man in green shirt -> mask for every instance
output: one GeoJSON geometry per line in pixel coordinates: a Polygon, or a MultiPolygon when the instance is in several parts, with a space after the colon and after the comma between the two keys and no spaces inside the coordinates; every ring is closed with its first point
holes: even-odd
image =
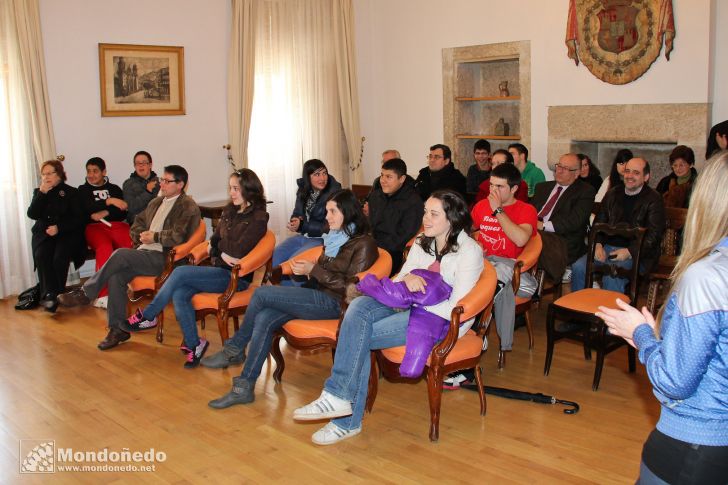
{"type": "Polygon", "coordinates": [[[545,176],[542,170],[536,166],[533,162],[528,161],[528,150],[523,144],[517,143],[509,144],[508,150],[512,155],[514,159],[514,163],[521,173],[523,179],[526,183],[528,187],[528,196],[529,198],[533,197],[535,190],[537,184],[545,181],[545,176]]]}

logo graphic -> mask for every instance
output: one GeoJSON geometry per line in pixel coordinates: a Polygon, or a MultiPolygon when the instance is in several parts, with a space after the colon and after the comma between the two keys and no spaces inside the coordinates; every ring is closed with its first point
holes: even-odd
{"type": "Polygon", "coordinates": [[[20,456],[22,460],[20,466],[20,473],[55,473],[55,440],[38,440],[28,439],[26,440],[20,440],[20,456]]]}

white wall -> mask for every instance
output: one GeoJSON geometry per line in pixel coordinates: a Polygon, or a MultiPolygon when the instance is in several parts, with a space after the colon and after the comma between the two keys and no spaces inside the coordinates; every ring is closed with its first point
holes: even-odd
{"type": "Polygon", "coordinates": [[[728,3],[724,0],[712,0],[713,7],[712,30],[711,69],[711,100],[713,103],[711,126],[728,119],[728,8],[728,3]]]}
{"type": "Polygon", "coordinates": [[[399,148],[412,173],[424,166],[428,146],[443,141],[442,63],[441,48],[524,40],[531,40],[532,90],[532,135],[531,158],[545,169],[547,142],[547,108],[552,105],[675,103],[709,103],[710,0],[673,0],[677,35],[669,63],[662,55],[640,79],[623,86],[611,85],[598,80],[582,65],[578,67],[567,57],[564,43],[568,0],[355,0],[358,67],[360,88],[362,134],[365,138],[365,179],[369,180],[378,174],[380,152],[386,148],[399,148]]]}
{"type": "Polygon", "coordinates": [[[226,100],[227,55],[230,32],[230,2],[225,0],[127,0],[123,2],[91,0],[40,0],[42,30],[50,100],[58,153],[65,154],[70,184],[77,185],[84,181],[86,160],[95,155],[105,159],[112,182],[121,185],[133,170],[132,157],[136,150],[145,149],[153,155],[155,171],[161,174],[163,165],[177,163],[185,167],[190,175],[189,193],[200,201],[225,198],[228,168],[222,144],[227,143],[226,100]],[[183,46],[185,50],[185,82],[186,116],[100,117],[98,43],[120,43],[183,46]]]}

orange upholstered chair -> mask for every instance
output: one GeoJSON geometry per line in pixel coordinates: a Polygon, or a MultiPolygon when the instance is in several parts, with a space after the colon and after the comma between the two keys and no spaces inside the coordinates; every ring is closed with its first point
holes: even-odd
{"type": "MultiPolygon", "coordinates": [[[[512,282],[512,286],[513,290],[516,295],[515,300],[516,306],[515,315],[519,315],[523,314],[525,317],[526,325],[529,341],[529,350],[533,349],[534,345],[534,340],[532,324],[529,313],[532,303],[532,297],[521,297],[517,296],[517,292],[520,285],[521,275],[529,271],[535,278],[536,267],[543,245],[542,238],[537,231],[530,239],[519,256],[514,267],[514,272],[512,282]]],[[[498,367],[501,370],[505,365],[505,352],[501,351],[499,346],[498,367]]]]}
{"type": "MultiPolygon", "coordinates": [[[[480,277],[476,285],[458,304],[452,311],[448,332],[444,339],[435,346],[427,362],[424,374],[427,384],[431,420],[429,436],[431,441],[437,441],[439,437],[439,422],[443,379],[449,373],[461,370],[475,368],[475,376],[479,391],[481,416],[486,414],[486,399],[482,380],[480,364],[485,328],[481,320],[490,316],[497,278],[494,267],[486,260],[480,277]],[[463,337],[458,339],[459,324],[473,317],[477,318],[472,328],[463,337]]],[[[387,379],[399,381],[410,381],[399,376],[399,367],[405,355],[405,345],[372,352],[372,364],[366,408],[371,411],[377,394],[378,381],[376,369],[377,363],[387,379]]]]}
{"type": "MultiPolygon", "coordinates": [[[[176,263],[187,257],[195,246],[205,240],[206,232],[206,226],[204,220],[200,220],[200,224],[188,241],[174,247],[167,252],[164,268],[162,272],[159,276],[136,276],[128,285],[128,296],[127,313],[131,314],[131,304],[135,303],[145,296],[154,296],[168,278],[174,268],[176,263]]],[[[162,343],[162,325],[158,325],[156,340],[162,343]]],[[[163,311],[158,317],[158,322],[163,322],[163,311]]]]}
{"type": "MultiPolygon", "coordinates": [[[[592,227],[589,239],[589,248],[587,255],[585,288],[561,297],[549,304],[546,323],[547,329],[547,349],[543,375],[548,376],[553,356],[554,345],[557,340],[567,338],[583,342],[585,358],[590,360],[592,347],[597,350],[597,356],[592,387],[593,391],[598,391],[605,355],[626,344],[625,340],[607,333],[607,328],[603,321],[595,315],[599,306],[615,308],[617,298],[635,305],[637,296],[641,248],[646,228],[630,228],[623,225],[611,226],[600,222],[592,227]],[[630,240],[637,240],[639,249],[632,262],[632,269],[619,268],[608,261],[601,263],[594,258],[596,238],[598,233],[608,236],[617,236],[630,240]],[[593,288],[594,274],[599,274],[629,279],[627,293],[593,288]],[[555,324],[557,319],[571,324],[557,330],[555,324]]],[[[635,349],[628,345],[628,364],[630,373],[635,371],[635,349]]]]}
{"type": "MultiPolygon", "coordinates": [[[[309,320],[297,319],[287,322],[274,337],[271,348],[271,353],[276,363],[276,369],[273,375],[275,381],[280,383],[285,367],[285,362],[280,349],[280,340],[284,338],[290,347],[299,350],[312,350],[327,348],[335,349],[341,320],[348,305],[342,300],[342,309],[339,319],[321,320],[309,320]]],[[[372,274],[379,279],[390,276],[392,261],[388,251],[378,248],[379,257],[368,270],[357,274],[357,278],[361,279],[367,274],[372,274]]],[[[315,262],[323,251],[323,247],[317,247],[304,251],[291,259],[299,260],[303,259],[315,262]]],[[[279,275],[292,275],[290,260],[281,264],[279,275]]]]}
{"type": "MultiPolygon", "coordinates": [[[[234,328],[237,332],[239,325],[239,316],[245,312],[254,291],[259,286],[259,282],[254,282],[245,290],[237,291],[238,280],[242,277],[265,267],[267,276],[270,270],[271,260],[276,241],[274,233],[268,230],[264,236],[250,252],[242,258],[231,270],[231,279],[227,289],[222,293],[197,293],[192,298],[192,302],[197,318],[204,329],[204,318],[209,315],[215,315],[217,320],[218,328],[223,344],[229,337],[228,321],[231,317],[234,322],[234,328]]],[[[193,249],[189,256],[190,264],[199,264],[209,257],[207,240],[193,249]]]]}

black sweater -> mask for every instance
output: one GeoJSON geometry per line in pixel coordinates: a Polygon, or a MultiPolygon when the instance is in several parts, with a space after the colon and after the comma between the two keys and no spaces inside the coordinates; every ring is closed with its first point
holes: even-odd
{"type": "Polygon", "coordinates": [[[108,222],[116,221],[125,221],[127,212],[122,210],[115,206],[106,204],[106,200],[112,197],[116,198],[123,199],[123,193],[121,188],[116,185],[109,182],[106,176],[102,185],[98,186],[94,186],[86,182],[78,187],[80,199],[82,206],[86,216],[86,223],[97,222],[90,219],[91,214],[101,211],[106,210],[110,213],[105,218],[108,222]]]}

